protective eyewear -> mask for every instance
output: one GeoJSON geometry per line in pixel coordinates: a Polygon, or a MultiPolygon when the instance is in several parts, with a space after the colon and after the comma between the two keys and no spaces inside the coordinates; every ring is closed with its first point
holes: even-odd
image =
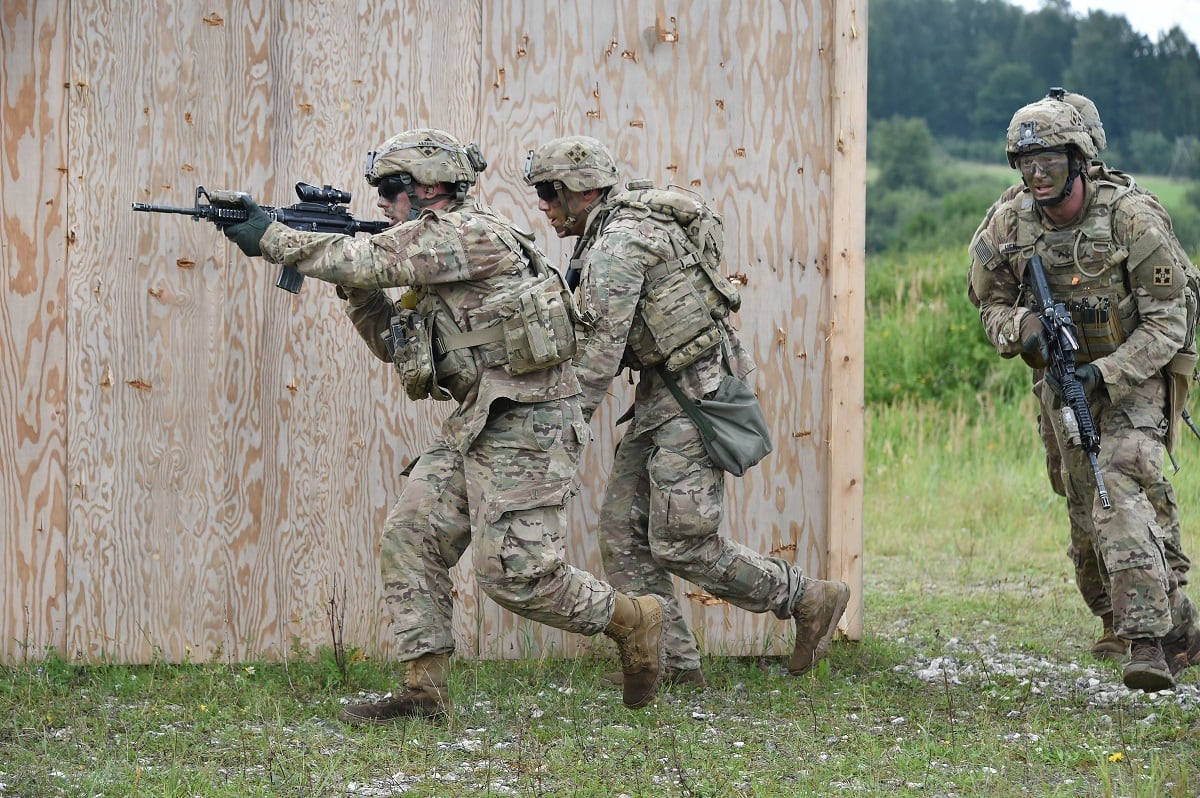
{"type": "Polygon", "coordinates": [[[394,202],[398,195],[404,190],[405,182],[401,176],[397,175],[390,175],[377,181],[377,185],[379,196],[386,201],[390,202],[394,202]]]}
{"type": "Polygon", "coordinates": [[[1044,150],[1020,156],[1016,159],[1016,166],[1024,177],[1033,177],[1038,170],[1044,175],[1048,176],[1057,172],[1065,171],[1069,165],[1069,157],[1066,150],[1044,150]]]}

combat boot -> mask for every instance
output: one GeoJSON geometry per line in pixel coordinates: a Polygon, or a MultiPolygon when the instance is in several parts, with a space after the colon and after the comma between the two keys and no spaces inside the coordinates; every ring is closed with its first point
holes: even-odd
{"type": "Polygon", "coordinates": [[[395,723],[407,717],[438,718],[446,715],[450,707],[450,699],[447,684],[447,675],[449,668],[449,654],[426,654],[406,663],[405,690],[398,694],[378,701],[347,705],[340,713],[339,720],[350,725],[382,725],[395,723]]]}
{"type": "Polygon", "coordinates": [[[1195,625],[1189,625],[1184,633],[1174,640],[1168,641],[1165,637],[1162,646],[1164,655],[1168,666],[1173,676],[1178,676],[1185,668],[1200,665],[1200,632],[1195,625]]]}
{"type": "Polygon", "coordinates": [[[789,673],[799,675],[808,671],[827,654],[834,633],[847,605],[850,594],[849,586],[845,582],[817,580],[805,578],[803,590],[792,612],[796,626],[796,636],[794,648],[788,662],[789,673]]]}
{"type": "Polygon", "coordinates": [[[1101,616],[1103,627],[1102,636],[1091,646],[1090,653],[1098,659],[1118,662],[1124,661],[1128,654],[1128,644],[1116,634],[1114,626],[1113,613],[1109,612],[1101,616]]]}
{"type": "MultiPolygon", "coordinates": [[[[706,681],[701,669],[683,669],[667,666],[663,670],[662,681],[673,686],[680,686],[702,690],[706,689],[706,681]]],[[[618,671],[605,674],[599,679],[602,685],[621,687],[624,683],[624,674],[618,671]]]]}
{"type": "Polygon", "coordinates": [[[1131,657],[1123,672],[1123,682],[1130,689],[1152,692],[1175,688],[1176,682],[1167,665],[1160,640],[1156,638],[1143,638],[1131,640],[1131,657]]]}
{"type": "Polygon", "coordinates": [[[650,703],[656,695],[662,674],[663,601],[654,595],[633,597],[617,592],[613,616],[603,633],[617,644],[622,669],[623,703],[630,708],[641,708],[650,703]]]}

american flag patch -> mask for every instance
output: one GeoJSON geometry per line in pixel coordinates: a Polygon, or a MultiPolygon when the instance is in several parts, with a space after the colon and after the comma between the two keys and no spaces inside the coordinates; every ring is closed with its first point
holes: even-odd
{"type": "Polygon", "coordinates": [[[985,265],[989,263],[996,255],[995,250],[993,249],[987,236],[980,236],[973,245],[973,255],[978,262],[985,265]]]}

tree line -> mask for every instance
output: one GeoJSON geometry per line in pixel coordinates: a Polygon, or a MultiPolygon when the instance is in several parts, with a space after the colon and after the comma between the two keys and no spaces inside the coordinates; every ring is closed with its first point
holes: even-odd
{"type": "Polygon", "coordinates": [[[900,118],[924,120],[937,148],[957,157],[1003,164],[1003,141],[1008,122],[1016,108],[1043,96],[1052,85],[1090,96],[1100,110],[1109,144],[1104,159],[1126,170],[1200,179],[1200,52],[1177,25],[1154,41],[1133,29],[1125,17],[1096,11],[1078,17],[1064,0],[1045,0],[1038,11],[1029,12],[1004,0],[872,0],[868,34],[868,125],[900,118]]]}

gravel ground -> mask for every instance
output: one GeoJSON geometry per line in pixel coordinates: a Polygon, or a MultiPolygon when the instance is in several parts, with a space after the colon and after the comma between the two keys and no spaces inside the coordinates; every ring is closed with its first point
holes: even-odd
{"type": "Polygon", "coordinates": [[[909,672],[923,682],[959,685],[984,689],[992,684],[997,675],[1020,679],[1034,695],[1083,695],[1091,707],[1106,708],[1119,703],[1126,704],[1132,699],[1147,706],[1174,705],[1191,711],[1200,707],[1200,688],[1189,669],[1182,674],[1182,682],[1175,690],[1149,694],[1128,690],[1120,680],[1119,671],[1098,662],[1092,665],[1058,661],[1002,646],[993,637],[983,641],[966,641],[959,638],[948,638],[941,654],[929,659],[919,658],[894,668],[898,671],[909,672]]]}

